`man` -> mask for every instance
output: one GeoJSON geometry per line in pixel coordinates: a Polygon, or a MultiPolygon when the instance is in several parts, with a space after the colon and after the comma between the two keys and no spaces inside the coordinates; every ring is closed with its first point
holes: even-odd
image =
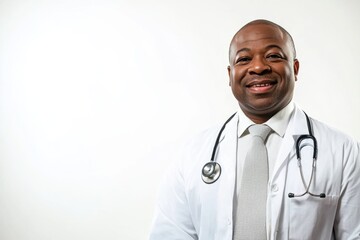
{"type": "Polygon", "coordinates": [[[299,69],[299,63],[292,38],[287,31],[275,23],[264,20],[256,20],[247,24],[236,33],[231,42],[229,53],[229,84],[240,107],[239,111],[228,123],[221,134],[216,152],[215,161],[222,166],[220,177],[210,176],[211,184],[206,184],[201,177],[203,167],[210,159],[219,128],[208,130],[188,144],[177,157],[176,164],[167,175],[161,190],[153,226],[150,236],[151,240],[191,239],[210,240],[267,239],[360,239],[360,165],[359,144],[343,134],[318,121],[307,117],[292,101],[295,83],[299,69]],[[261,136],[253,133],[254,126],[267,130],[261,136]],[[299,143],[301,161],[298,161],[296,150],[297,140],[303,138],[299,143]],[[315,138],[309,136],[312,132],[315,138]]]}

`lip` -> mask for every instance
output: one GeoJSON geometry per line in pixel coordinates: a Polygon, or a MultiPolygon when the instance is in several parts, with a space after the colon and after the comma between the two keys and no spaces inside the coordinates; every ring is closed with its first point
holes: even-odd
{"type": "Polygon", "coordinates": [[[270,91],[274,88],[277,83],[277,81],[275,80],[270,80],[268,79],[264,80],[260,80],[256,79],[258,80],[253,80],[246,84],[246,88],[251,92],[253,93],[262,94],[266,93],[270,91]]]}

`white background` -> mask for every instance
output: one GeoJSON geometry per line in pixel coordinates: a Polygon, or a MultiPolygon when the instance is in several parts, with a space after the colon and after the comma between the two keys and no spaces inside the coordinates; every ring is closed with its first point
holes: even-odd
{"type": "Polygon", "coordinates": [[[285,27],[294,37],[301,66],[294,99],[309,115],[326,122],[360,140],[360,79],[359,75],[360,37],[360,2],[356,0],[292,1],[269,0],[259,1],[178,1],[52,0],[0,0],[0,240],[11,240],[146,239],[151,223],[160,178],[172,160],[162,157],[179,142],[215,124],[221,123],[238,108],[228,86],[227,67],[227,54],[229,42],[235,32],[248,21],[259,18],[265,18],[276,22],[285,27]]]}

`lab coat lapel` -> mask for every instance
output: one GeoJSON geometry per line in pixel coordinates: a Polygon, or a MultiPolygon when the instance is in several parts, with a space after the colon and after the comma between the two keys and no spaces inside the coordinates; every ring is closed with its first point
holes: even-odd
{"type": "Polygon", "coordinates": [[[228,124],[224,131],[219,145],[218,154],[218,161],[223,168],[224,180],[226,179],[226,181],[222,181],[227,185],[232,187],[231,192],[234,188],[234,184],[236,169],[236,162],[237,140],[237,132],[238,118],[237,114],[228,124]]]}
{"type": "Polygon", "coordinates": [[[282,144],[280,148],[276,162],[274,168],[272,179],[276,178],[282,168],[286,163],[288,159],[295,155],[295,144],[298,137],[299,136],[304,134],[308,134],[307,124],[306,122],[306,118],[302,110],[295,106],[294,113],[291,118],[286,131],[282,144]]]}
{"type": "Polygon", "coordinates": [[[280,191],[279,190],[279,194],[269,194],[270,198],[268,200],[268,209],[271,219],[267,220],[271,222],[271,229],[279,229],[279,224],[281,209],[284,205],[283,202],[286,195],[285,190],[287,175],[288,174],[286,170],[283,169],[287,167],[288,160],[295,159],[296,152],[295,147],[296,141],[299,136],[303,134],[308,134],[306,119],[304,113],[296,105],[295,107],[294,113],[291,118],[289,123],[281,146],[279,152],[275,165],[274,170],[270,184],[270,189],[272,189],[271,185],[272,186],[276,185],[280,191]]]}
{"type": "MultiPolygon", "coordinates": [[[[199,239],[220,240],[232,240],[232,222],[233,200],[235,181],[236,160],[237,132],[237,128],[238,116],[236,115],[227,125],[220,138],[215,157],[215,161],[221,165],[221,176],[217,181],[211,184],[204,184],[201,180],[201,189],[200,187],[202,201],[201,210],[201,223],[199,235],[199,239]]],[[[197,209],[196,205],[193,209],[197,209]]],[[[206,164],[204,162],[200,164],[206,164]]]]}
{"type": "Polygon", "coordinates": [[[218,193],[217,211],[219,213],[217,222],[218,230],[220,231],[216,231],[214,239],[232,239],[232,226],[233,204],[233,199],[235,186],[236,166],[237,137],[238,115],[235,115],[233,119],[229,122],[223,133],[219,146],[217,160],[222,168],[222,175],[220,178],[218,193]]]}

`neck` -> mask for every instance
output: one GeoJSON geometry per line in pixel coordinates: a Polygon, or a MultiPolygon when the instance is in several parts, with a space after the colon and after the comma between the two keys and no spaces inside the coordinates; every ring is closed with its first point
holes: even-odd
{"type": "Polygon", "coordinates": [[[262,124],[268,121],[271,117],[275,115],[277,113],[265,114],[253,114],[246,112],[243,113],[252,121],[257,124],[262,124]]]}

